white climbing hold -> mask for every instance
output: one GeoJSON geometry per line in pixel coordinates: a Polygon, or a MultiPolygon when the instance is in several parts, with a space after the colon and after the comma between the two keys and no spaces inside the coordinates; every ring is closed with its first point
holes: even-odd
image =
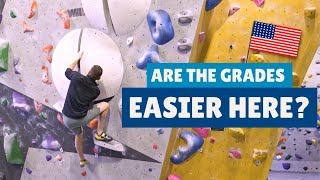
{"type": "Polygon", "coordinates": [[[129,37],[128,39],[127,37],[127,44],[128,46],[132,46],[133,42],[134,37],[133,39],[133,37],[129,37]]]}
{"type": "Polygon", "coordinates": [[[240,9],[240,6],[233,6],[229,11],[228,17],[229,16],[231,16],[232,15],[240,9]]]}
{"type": "Polygon", "coordinates": [[[282,158],[282,156],[281,155],[277,155],[276,158],[277,160],[281,160],[282,158]]]}
{"type": "Polygon", "coordinates": [[[203,151],[203,149],[201,147],[198,151],[198,152],[202,153],[203,151]]]}

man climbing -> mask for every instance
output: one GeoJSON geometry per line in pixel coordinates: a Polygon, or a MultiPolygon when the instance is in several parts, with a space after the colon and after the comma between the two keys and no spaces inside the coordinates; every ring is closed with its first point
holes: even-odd
{"type": "Polygon", "coordinates": [[[83,130],[82,126],[86,125],[95,118],[98,117],[98,125],[97,130],[95,134],[95,138],[100,141],[110,142],[113,139],[107,135],[103,132],[107,119],[107,114],[109,110],[109,104],[106,102],[102,102],[95,104],[92,102],[99,96],[100,92],[96,81],[99,80],[103,72],[102,68],[98,65],[94,65],[86,76],[83,75],[76,71],[73,71],[74,68],[81,59],[84,52],[79,52],[76,58],[72,64],[67,68],[65,72],[65,76],[70,80],[70,83],[62,112],[65,126],[72,131],[75,135],[75,146],[80,158],[80,166],[83,166],[87,164],[86,160],[83,153],[83,130]]]}

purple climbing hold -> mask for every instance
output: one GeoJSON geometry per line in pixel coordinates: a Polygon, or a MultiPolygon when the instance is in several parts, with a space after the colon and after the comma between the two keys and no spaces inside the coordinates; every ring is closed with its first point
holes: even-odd
{"type": "Polygon", "coordinates": [[[32,170],[28,168],[26,168],[26,172],[29,174],[33,173],[32,172],[32,170]]]}
{"type": "Polygon", "coordinates": [[[303,159],[300,155],[296,154],[295,153],[295,157],[300,160],[303,159]]]}
{"type": "Polygon", "coordinates": [[[161,128],[157,129],[158,136],[159,135],[164,134],[164,130],[161,128]]]}
{"type": "Polygon", "coordinates": [[[156,44],[161,45],[165,44],[172,40],[173,39],[175,35],[173,26],[171,20],[170,16],[166,11],[162,10],[152,10],[147,16],[147,20],[152,38],[156,44]]]}
{"type": "Polygon", "coordinates": [[[42,147],[46,149],[57,150],[59,150],[61,147],[60,143],[50,134],[47,134],[47,135],[44,139],[41,144],[42,147]]]}
{"type": "Polygon", "coordinates": [[[27,100],[25,96],[19,93],[14,91],[12,95],[13,102],[12,106],[15,108],[24,112],[30,112],[31,108],[27,103],[27,100]]]}
{"type": "Polygon", "coordinates": [[[208,11],[209,11],[215,8],[222,0],[206,0],[206,5],[205,10],[208,11]]]}
{"type": "Polygon", "coordinates": [[[52,157],[51,155],[46,155],[46,160],[49,161],[53,158],[52,157]]]}
{"type": "Polygon", "coordinates": [[[291,165],[290,163],[282,163],[283,168],[286,170],[290,169],[291,165]]]}
{"type": "Polygon", "coordinates": [[[147,169],[150,171],[148,172],[152,172],[152,168],[147,169]]]}
{"type": "Polygon", "coordinates": [[[185,141],[187,145],[183,147],[180,146],[178,149],[178,153],[177,154],[171,155],[170,159],[173,164],[179,164],[185,161],[186,160],[195,153],[201,148],[204,142],[203,138],[202,138],[196,134],[190,131],[185,131],[187,130],[180,132],[180,138],[184,140],[185,141]]]}
{"type": "Polygon", "coordinates": [[[158,46],[156,45],[152,45],[147,51],[136,63],[137,68],[144,70],[147,68],[147,64],[150,63],[162,63],[161,59],[160,61],[158,46]]]}

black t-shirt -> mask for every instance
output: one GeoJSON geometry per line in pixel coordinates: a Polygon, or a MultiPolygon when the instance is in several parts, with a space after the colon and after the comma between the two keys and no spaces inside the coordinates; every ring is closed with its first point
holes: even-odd
{"type": "Polygon", "coordinates": [[[89,76],[85,76],[76,71],[72,71],[69,67],[65,72],[66,77],[71,81],[68,90],[62,113],[69,118],[78,119],[82,118],[86,116],[87,112],[93,105],[93,101],[99,96],[100,92],[99,88],[97,87],[97,83],[90,77],[89,76]]]}

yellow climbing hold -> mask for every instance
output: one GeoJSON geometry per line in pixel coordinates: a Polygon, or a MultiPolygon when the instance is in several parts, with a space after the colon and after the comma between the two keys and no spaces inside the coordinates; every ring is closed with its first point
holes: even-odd
{"type": "Polygon", "coordinates": [[[264,161],[267,159],[268,151],[266,150],[254,149],[253,156],[252,156],[254,163],[258,166],[264,161]]]}
{"type": "Polygon", "coordinates": [[[250,60],[251,62],[262,63],[265,61],[264,58],[265,57],[260,54],[253,54],[252,56],[251,54],[250,60]]]}
{"type": "Polygon", "coordinates": [[[304,11],[305,16],[310,17],[314,17],[316,12],[316,7],[308,7],[310,8],[305,8],[304,11]]]}
{"type": "Polygon", "coordinates": [[[317,145],[318,143],[318,141],[314,139],[312,140],[311,140],[313,145],[317,145]]]}
{"type": "Polygon", "coordinates": [[[320,120],[317,120],[317,123],[320,127],[320,120]]]}
{"type": "Polygon", "coordinates": [[[295,87],[299,87],[300,85],[299,81],[300,83],[300,79],[297,73],[295,72],[292,73],[292,78],[293,84],[291,84],[295,87]]]}
{"type": "Polygon", "coordinates": [[[242,128],[229,128],[229,131],[232,137],[237,138],[244,138],[244,132],[242,128]]]}
{"type": "Polygon", "coordinates": [[[312,78],[312,74],[310,74],[309,73],[308,78],[312,78]]]}

